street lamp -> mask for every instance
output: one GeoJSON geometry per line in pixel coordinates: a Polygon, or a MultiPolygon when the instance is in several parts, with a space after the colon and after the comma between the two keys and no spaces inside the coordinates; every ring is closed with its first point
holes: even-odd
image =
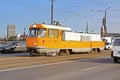
{"type": "Polygon", "coordinates": [[[106,20],[107,10],[111,8],[112,7],[109,7],[105,9],[105,16],[104,16],[102,24],[103,24],[104,28],[105,35],[107,33],[106,20]]]}
{"type": "Polygon", "coordinates": [[[112,7],[109,7],[105,9],[105,18],[106,16],[107,10],[111,8],[112,7]]]}

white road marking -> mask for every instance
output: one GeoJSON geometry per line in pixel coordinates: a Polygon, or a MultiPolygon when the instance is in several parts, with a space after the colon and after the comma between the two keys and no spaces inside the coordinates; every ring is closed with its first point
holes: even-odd
{"type": "Polygon", "coordinates": [[[80,71],[85,71],[95,69],[99,67],[100,66],[94,66],[96,67],[85,68],[87,69],[83,69],[80,71]]]}
{"type": "Polygon", "coordinates": [[[29,68],[40,67],[53,65],[57,64],[70,63],[75,61],[65,61],[63,62],[59,62],[47,64],[38,65],[30,66],[23,67],[17,68],[6,69],[0,70],[0,72],[10,71],[15,70],[17,70],[29,68]]]}
{"type": "MultiPolygon", "coordinates": [[[[76,60],[70,61],[59,62],[47,64],[38,65],[30,66],[22,67],[16,68],[6,69],[0,70],[0,72],[10,71],[23,69],[31,68],[40,67],[53,65],[58,64],[69,63],[78,61],[91,60],[101,58],[107,58],[105,57],[97,57],[95,58],[83,59],[76,60]]],[[[84,72],[86,69],[83,69],[84,72]]],[[[107,57],[108,59],[108,56],[107,57]]],[[[93,66],[93,68],[94,68],[94,67],[93,66]]],[[[88,69],[89,69],[89,68],[88,67],[88,69]]]]}

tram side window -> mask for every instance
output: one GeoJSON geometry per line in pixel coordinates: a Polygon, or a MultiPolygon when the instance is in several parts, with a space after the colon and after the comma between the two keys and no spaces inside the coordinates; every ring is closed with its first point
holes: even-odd
{"type": "Polygon", "coordinates": [[[51,38],[58,38],[58,30],[53,29],[49,29],[49,32],[48,37],[51,38]]]}
{"type": "Polygon", "coordinates": [[[46,30],[44,29],[40,29],[38,30],[37,31],[37,37],[45,38],[46,36],[46,30]]]}

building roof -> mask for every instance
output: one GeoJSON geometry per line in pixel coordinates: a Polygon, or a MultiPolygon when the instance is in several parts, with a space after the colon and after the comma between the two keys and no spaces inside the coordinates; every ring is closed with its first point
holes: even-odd
{"type": "Polygon", "coordinates": [[[105,37],[120,37],[120,33],[107,33],[106,32],[105,37]]]}

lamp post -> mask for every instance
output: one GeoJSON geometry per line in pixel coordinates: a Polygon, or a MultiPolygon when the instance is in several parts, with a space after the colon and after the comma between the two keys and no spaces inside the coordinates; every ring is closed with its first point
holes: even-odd
{"type": "Polygon", "coordinates": [[[25,38],[26,35],[25,30],[27,29],[24,27],[24,40],[26,37],[25,38]]]}
{"type": "Polygon", "coordinates": [[[105,9],[105,16],[103,17],[102,26],[103,24],[102,30],[104,31],[101,31],[105,33],[101,33],[102,37],[103,35],[104,37],[107,32],[106,21],[107,23],[106,18],[107,14],[107,10],[111,8],[112,7],[109,7],[105,9]]]}
{"type": "Polygon", "coordinates": [[[26,31],[27,28],[28,30],[28,27],[24,27],[23,39],[24,40],[25,40],[27,36],[26,31]]]}
{"type": "Polygon", "coordinates": [[[104,16],[102,24],[103,24],[105,33],[106,35],[107,31],[106,22],[107,10],[111,8],[112,7],[109,7],[105,9],[105,16],[104,16]]]}
{"type": "Polygon", "coordinates": [[[109,7],[105,9],[105,18],[107,14],[107,10],[111,8],[112,7],[109,7]]]}

